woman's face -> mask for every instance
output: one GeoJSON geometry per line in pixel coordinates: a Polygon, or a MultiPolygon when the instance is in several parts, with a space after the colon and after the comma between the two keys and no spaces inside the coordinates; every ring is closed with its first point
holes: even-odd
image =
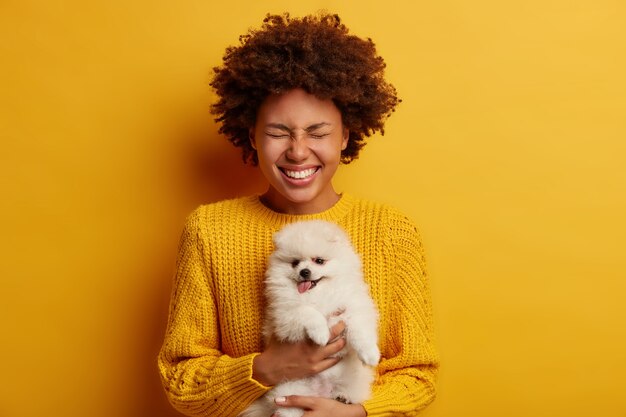
{"type": "Polygon", "coordinates": [[[346,148],[348,139],[348,130],[343,128],[341,114],[331,100],[321,100],[301,89],[294,89],[279,95],[270,95],[259,108],[255,126],[249,130],[252,147],[257,151],[260,170],[269,182],[269,189],[264,196],[265,203],[275,210],[292,214],[308,214],[323,211],[333,206],[339,198],[332,185],[331,181],[340,163],[341,151],[346,148]]]}

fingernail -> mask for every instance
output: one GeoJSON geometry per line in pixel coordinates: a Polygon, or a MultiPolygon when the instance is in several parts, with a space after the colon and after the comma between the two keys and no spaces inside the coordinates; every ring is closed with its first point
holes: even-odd
{"type": "Polygon", "coordinates": [[[286,400],[286,398],[284,397],[276,397],[275,400],[276,403],[284,403],[286,400]]]}

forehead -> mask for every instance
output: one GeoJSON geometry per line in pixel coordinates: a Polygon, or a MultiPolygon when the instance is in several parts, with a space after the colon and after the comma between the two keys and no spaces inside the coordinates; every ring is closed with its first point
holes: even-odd
{"type": "Polygon", "coordinates": [[[294,128],[305,128],[312,125],[322,123],[327,123],[332,125],[341,124],[341,113],[331,99],[323,100],[300,89],[293,89],[281,94],[276,94],[268,96],[261,105],[257,114],[257,123],[265,124],[276,123],[285,125],[294,128]]]}

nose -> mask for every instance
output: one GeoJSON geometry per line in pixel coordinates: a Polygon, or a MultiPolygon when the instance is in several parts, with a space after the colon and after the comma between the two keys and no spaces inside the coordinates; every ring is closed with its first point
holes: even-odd
{"type": "Polygon", "coordinates": [[[304,137],[300,136],[301,137],[293,137],[287,150],[286,155],[287,158],[292,161],[301,161],[305,160],[308,156],[310,151],[304,137]]]}
{"type": "Polygon", "coordinates": [[[307,268],[303,268],[299,273],[299,274],[302,278],[307,279],[310,277],[311,271],[307,268]]]}

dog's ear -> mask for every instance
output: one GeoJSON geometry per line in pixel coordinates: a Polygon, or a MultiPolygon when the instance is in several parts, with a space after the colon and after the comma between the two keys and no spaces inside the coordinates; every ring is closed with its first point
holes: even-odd
{"type": "Polygon", "coordinates": [[[286,239],[284,235],[286,234],[281,231],[277,231],[273,236],[273,242],[275,249],[279,249],[283,248],[286,243],[285,240],[286,239]]]}
{"type": "Polygon", "coordinates": [[[273,235],[273,239],[272,240],[275,248],[279,248],[280,247],[281,237],[280,233],[278,232],[273,235]]]}
{"type": "Polygon", "coordinates": [[[329,243],[338,243],[342,242],[342,235],[339,233],[332,233],[334,234],[330,235],[328,239],[329,243]]]}
{"type": "Polygon", "coordinates": [[[333,227],[333,229],[331,233],[329,233],[328,238],[328,242],[332,244],[345,244],[349,241],[346,234],[340,229],[333,227]]]}

